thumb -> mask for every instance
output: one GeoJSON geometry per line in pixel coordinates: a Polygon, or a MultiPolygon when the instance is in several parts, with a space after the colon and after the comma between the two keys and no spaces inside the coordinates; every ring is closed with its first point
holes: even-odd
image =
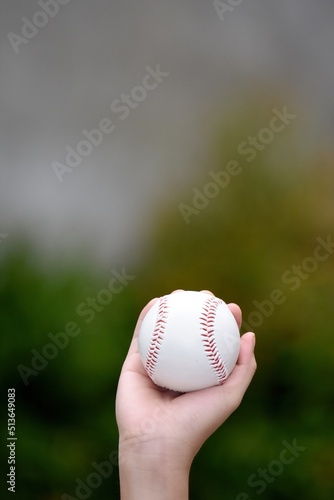
{"type": "Polygon", "coordinates": [[[196,421],[203,441],[210,435],[238,408],[249,385],[255,373],[257,367],[254,353],[255,343],[255,333],[249,332],[241,336],[239,357],[235,367],[230,375],[224,384],[220,386],[216,386],[186,394],[175,400],[184,403],[184,411],[187,411],[189,417],[192,422],[196,421]]]}

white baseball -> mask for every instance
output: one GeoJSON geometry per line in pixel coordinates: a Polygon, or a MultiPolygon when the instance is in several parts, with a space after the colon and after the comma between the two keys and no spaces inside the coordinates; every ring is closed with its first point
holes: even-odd
{"type": "Polygon", "coordinates": [[[139,333],[138,342],[140,357],[150,378],[159,386],[179,392],[189,392],[223,384],[233,369],[237,361],[240,347],[240,339],[239,328],[233,315],[224,301],[206,293],[193,291],[182,291],[160,297],[144,317],[139,333]]]}

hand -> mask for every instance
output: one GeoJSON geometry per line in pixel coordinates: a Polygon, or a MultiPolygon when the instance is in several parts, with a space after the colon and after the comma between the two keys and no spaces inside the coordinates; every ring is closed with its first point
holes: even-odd
{"type": "MultiPolygon", "coordinates": [[[[153,476],[162,468],[166,471],[179,471],[183,476],[188,474],[193,459],[204,442],[230,415],[239,405],[256,369],[256,363],[254,355],[255,336],[251,331],[241,336],[240,354],[235,368],[223,385],[183,394],[160,388],[149,378],[139,357],[137,339],[141,324],[145,315],[157,299],[152,299],[140,314],[129,350],[121,371],[116,400],[116,414],[120,439],[119,448],[121,473],[123,465],[128,472],[132,468],[138,471],[150,470],[153,476]]],[[[228,305],[240,328],[241,322],[241,309],[235,304],[228,305]]]]}

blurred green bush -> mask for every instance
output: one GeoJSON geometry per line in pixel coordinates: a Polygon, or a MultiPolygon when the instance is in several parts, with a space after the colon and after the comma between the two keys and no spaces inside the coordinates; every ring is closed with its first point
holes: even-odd
{"type": "MultiPolygon", "coordinates": [[[[145,258],[135,274],[136,278],[89,322],[77,313],[78,305],[99,293],[109,279],[83,267],[42,269],[31,248],[20,245],[3,255],[0,263],[1,343],[0,355],[1,385],[5,399],[8,387],[15,387],[17,395],[17,499],[58,499],[65,493],[75,498],[76,478],[84,481],[94,469],[91,463],[106,460],[117,448],[117,431],[114,413],[114,401],[118,378],[138,314],[148,300],[176,289],[209,289],[228,302],[237,302],[242,308],[245,322],[254,327],[257,337],[258,372],[240,408],[203,447],[194,461],[191,478],[191,499],[252,499],[263,493],[264,498],[318,500],[333,499],[333,461],[334,453],[333,424],[334,397],[332,388],[334,351],[332,322],[334,297],[334,256],[330,253],[321,261],[311,261],[320,239],[334,238],[334,172],[331,160],[315,153],[313,157],[303,159],[293,126],[279,134],[250,162],[238,152],[238,146],[248,135],[261,129],[269,121],[268,109],[264,109],[250,119],[231,123],[228,129],[219,127],[211,149],[212,155],[186,191],[176,192],[157,214],[145,258]],[[19,365],[31,366],[33,348],[40,353],[50,341],[48,334],[62,333],[69,322],[75,322],[80,330],[41,371],[29,375],[25,384],[17,369],[19,365]],[[194,196],[213,180],[209,172],[221,172],[231,160],[237,161],[242,171],[230,178],[229,184],[219,190],[206,188],[207,193],[217,193],[186,222],[179,208],[181,203],[192,206],[194,196]],[[286,442],[293,444],[306,448],[281,470],[277,462],[286,442]],[[272,303],[273,290],[280,290],[281,304],[272,303]],[[264,477],[259,470],[269,468],[272,473],[264,477]]],[[[102,500],[119,497],[118,468],[114,465],[114,472],[88,497],[102,500]]],[[[2,413],[1,428],[6,432],[6,414],[2,413]]]]}

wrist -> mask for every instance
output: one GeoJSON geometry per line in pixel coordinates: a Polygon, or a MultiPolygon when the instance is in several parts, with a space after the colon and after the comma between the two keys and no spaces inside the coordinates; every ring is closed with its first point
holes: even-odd
{"type": "Polygon", "coordinates": [[[188,500],[188,493],[189,473],[191,464],[181,459],[179,454],[171,450],[167,442],[165,446],[159,441],[158,445],[151,442],[128,441],[125,443],[120,440],[119,453],[119,464],[121,495],[121,500],[138,500],[138,498],[145,498],[145,500],[188,500]]]}

